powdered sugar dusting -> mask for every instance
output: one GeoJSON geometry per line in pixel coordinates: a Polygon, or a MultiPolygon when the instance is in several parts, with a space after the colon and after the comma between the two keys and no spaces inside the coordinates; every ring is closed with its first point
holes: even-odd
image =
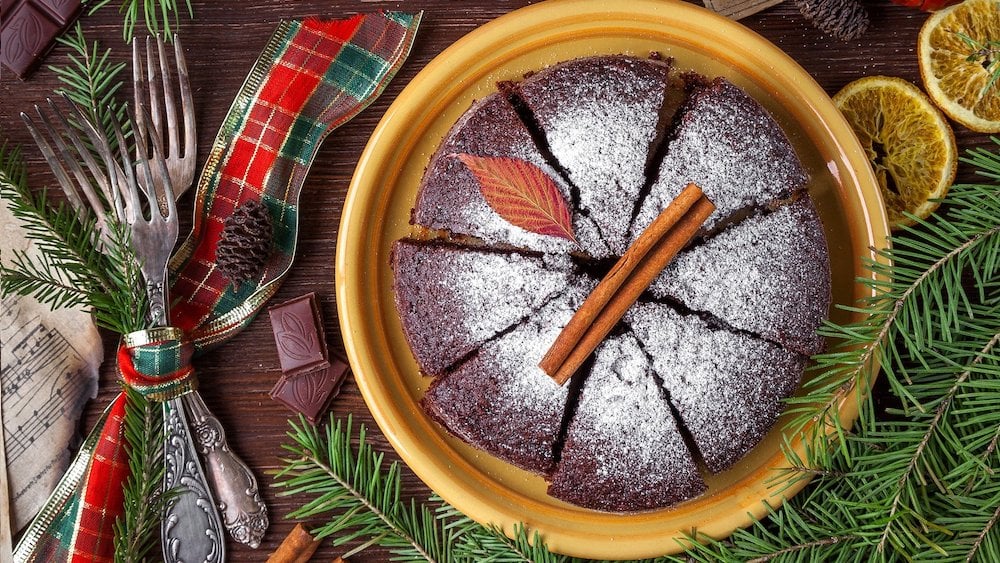
{"type": "Polygon", "coordinates": [[[780,127],[763,107],[744,92],[724,79],[719,78],[704,90],[696,93],[690,102],[659,169],[658,176],[632,227],[633,240],[690,182],[698,184],[716,207],[716,212],[705,222],[704,229],[711,229],[716,223],[742,208],[762,206],[805,186],[808,179],[794,151],[780,127]]]}
{"type": "Polygon", "coordinates": [[[584,384],[578,406],[570,426],[561,461],[552,477],[551,493],[559,498],[586,499],[584,506],[615,510],[632,510],[653,508],[682,500],[701,492],[704,486],[666,402],[635,337],[628,333],[607,338],[596,351],[593,366],[584,384]]]}
{"type": "MultiPolygon", "coordinates": [[[[455,124],[432,159],[422,180],[413,212],[412,222],[434,229],[444,229],[457,233],[476,236],[491,244],[504,243],[527,249],[548,252],[569,252],[577,247],[571,242],[557,237],[536,234],[511,224],[493,210],[483,197],[478,181],[456,155],[464,153],[484,157],[505,157],[523,160],[537,166],[553,179],[566,201],[570,201],[570,189],[538,150],[530,134],[509,102],[500,93],[494,93],[473,105],[455,124]]],[[[581,216],[574,216],[574,230],[582,250],[596,256],[606,256],[607,250],[591,223],[581,216]]]]}
{"type": "MultiPolygon", "coordinates": [[[[513,253],[485,251],[445,244],[401,240],[394,247],[397,305],[412,348],[422,368],[428,373],[437,374],[493,336],[530,314],[567,285],[570,274],[568,269],[548,268],[543,258],[513,253]]],[[[548,260],[550,265],[572,266],[567,261],[548,260]]]]}
{"type": "Polygon", "coordinates": [[[714,472],[724,470],[748,452],[769,430],[783,409],[782,399],[793,392],[805,367],[805,358],[771,343],[742,334],[713,329],[696,316],[679,314],[666,305],[638,302],[626,315],[626,320],[653,361],[653,368],[661,379],[684,424],[693,437],[709,469],[714,472]]]}
{"type": "Polygon", "coordinates": [[[537,313],[510,332],[484,345],[474,357],[435,383],[423,400],[425,407],[453,433],[507,461],[536,472],[547,473],[552,463],[554,443],[558,437],[569,390],[569,386],[561,386],[536,366],[595,283],[580,279],[564,293],[554,298],[537,313]]]}
{"type": "Polygon", "coordinates": [[[570,61],[545,70],[526,80],[519,87],[519,94],[532,111],[542,130],[552,153],[580,191],[580,204],[594,219],[614,253],[621,254],[628,246],[628,224],[634,203],[645,181],[645,165],[654,140],[667,81],[668,65],[659,62],[628,57],[600,57],[570,61]]]}
{"type": "Polygon", "coordinates": [[[709,312],[736,328],[749,331],[783,344],[803,354],[811,355],[823,350],[823,341],[816,331],[827,315],[831,297],[829,259],[823,228],[807,194],[796,202],[772,212],[737,224],[701,245],[678,255],[648,289],[656,298],[672,297],[694,310],[709,312]]]}

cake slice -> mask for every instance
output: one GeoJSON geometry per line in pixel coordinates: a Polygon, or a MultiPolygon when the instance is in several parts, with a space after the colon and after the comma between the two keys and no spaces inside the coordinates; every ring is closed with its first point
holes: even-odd
{"type": "Polygon", "coordinates": [[[749,452],[769,431],[784,408],[782,400],[794,392],[805,367],[806,358],[772,343],[744,334],[713,328],[696,316],[679,314],[667,305],[639,302],[631,308],[625,318],[653,363],[653,367],[685,427],[692,437],[707,468],[714,473],[725,470],[749,452]]]}
{"type": "Polygon", "coordinates": [[[513,330],[482,346],[476,354],[449,373],[433,382],[422,399],[422,405],[426,412],[450,432],[470,444],[524,469],[542,474],[548,473],[552,467],[554,445],[558,438],[571,386],[557,384],[536,365],[586,296],[594,283],[578,278],[576,282],[513,330]]]}
{"type": "MultiPolygon", "coordinates": [[[[556,183],[568,204],[571,200],[571,190],[543,156],[514,108],[503,93],[496,92],[473,104],[452,127],[432,157],[421,181],[411,217],[411,223],[459,234],[477,237],[491,244],[505,244],[525,249],[547,252],[569,252],[576,249],[576,245],[566,239],[533,233],[512,224],[495,212],[483,197],[478,180],[456,155],[463,153],[481,157],[500,157],[524,160],[540,168],[556,183]]],[[[577,212],[573,217],[575,235],[581,250],[595,257],[605,257],[608,252],[591,220],[577,212]]]]}
{"type": "Polygon", "coordinates": [[[566,174],[575,189],[574,204],[593,219],[614,254],[621,255],[630,243],[628,231],[636,200],[645,186],[647,161],[652,155],[661,130],[660,114],[668,84],[670,64],[664,61],[619,55],[582,58],[564,62],[534,74],[516,86],[515,94],[527,108],[545,140],[547,148],[566,174]]]}
{"type": "Polygon", "coordinates": [[[607,338],[596,351],[591,369],[584,382],[578,403],[569,426],[558,464],[550,477],[549,495],[591,509],[619,512],[654,509],[675,504],[701,494],[706,488],[662,391],[653,375],[648,361],[634,336],[626,333],[607,338]]]}
{"type": "Polygon", "coordinates": [[[831,299],[830,267],[827,244],[822,223],[807,193],[796,201],[767,214],[750,217],[709,239],[701,245],[680,253],[648,289],[654,297],[674,300],[693,310],[710,313],[736,329],[748,331],[808,356],[821,352],[825,342],[816,331],[827,317],[831,299]]]}
{"type": "Polygon", "coordinates": [[[689,183],[696,183],[717,208],[704,224],[703,230],[708,231],[732,216],[751,209],[766,207],[806,186],[808,177],[786,135],[768,111],[741,89],[721,77],[700,85],[704,78],[691,76],[688,82],[696,84],[684,107],[648,195],[642,203],[631,228],[633,241],[681,191],[689,183]]]}
{"type": "Polygon", "coordinates": [[[568,257],[531,255],[514,252],[471,248],[443,242],[402,239],[392,245],[395,302],[407,340],[421,370],[428,375],[439,375],[482,344],[531,314],[566,287],[573,268],[568,257]]]}

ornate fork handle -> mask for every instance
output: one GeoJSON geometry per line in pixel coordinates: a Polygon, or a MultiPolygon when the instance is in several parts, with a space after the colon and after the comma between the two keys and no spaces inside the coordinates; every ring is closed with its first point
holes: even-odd
{"type": "Polygon", "coordinates": [[[167,312],[165,300],[166,293],[166,289],[162,280],[158,282],[147,281],[146,290],[149,303],[149,316],[152,327],[167,325],[167,312]]]}
{"type": "Polygon", "coordinates": [[[169,501],[161,525],[164,559],[169,562],[190,562],[219,563],[225,560],[225,546],[222,525],[194,447],[181,401],[174,399],[164,403],[165,448],[164,452],[165,468],[164,486],[169,489],[178,487],[179,493],[169,501]]]}
{"type": "Polygon", "coordinates": [[[267,508],[259,494],[256,478],[245,463],[229,449],[223,427],[207,408],[198,391],[182,396],[190,417],[191,429],[200,452],[205,460],[207,473],[226,527],[237,542],[257,548],[268,526],[267,508]]]}
{"type": "MultiPolygon", "coordinates": [[[[181,398],[177,398],[164,402],[164,459],[165,463],[164,486],[165,490],[175,489],[178,493],[167,503],[161,526],[164,559],[169,563],[195,562],[220,563],[225,560],[225,543],[222,522],[208,485],[205,473],[199,460],[181,398]]],[[[168,319],[163,305],[166,301],[165,272],[161,275],[147,271],[147,291],[150,303],[150,324],[155,327],[165,325],[168,319]],[[157,302],[160,307],[159,317],[156,313],[157,302]]]]}

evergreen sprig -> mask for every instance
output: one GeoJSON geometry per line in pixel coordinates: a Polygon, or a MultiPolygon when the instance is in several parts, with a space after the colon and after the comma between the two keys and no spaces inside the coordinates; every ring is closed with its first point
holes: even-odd
{"type": "MultiPolygon", "coordinates": [[[[92,123],[100,125],[113,150],[117,148],[117,138],[112,125],[115,120],[122,125],[127,139],[130,135],[125,105],[117,96],[124,83],[121,74],[127,64],[123,62],[115,63],[110,59],[111,49],[107,49],[102,52],[97,41],[89,42],[83,32],[82,25],[78,22],[71,31],[58,38],[58,42],[69,49],[69,65],[48,67],[64,86],[55,89],[55,93],[65,95],[79,106],[92,123]]],[[[98,163],[103,161],[97,157],[98,163]]],[[[81,135],[84,140],[88,137],[81,135]]]]}
{"type": "Polygon", "coordinates": [[[142,328],[145,316],[144,299],[134,297],[144,295],[140,270],[129,245],[127,227],[112,221],[109,238],[104,245],[99,245],[95,219],[91,216],[84,217],[65,203],[51,206],[46,191],[33,192],[28,188],[26,170],[19,149],[8,149],[5,143],[0,148],[0,196],[9,202],[11,213],[23,222],[28,237],[40,249],[40,255],[35,257],[19,251],[11,252],[11,266],[0,266],[0,292],[32,296],[50,307],[83,306],[92,311],[99,325],[122,334],[142,328]]]}
{"type": "Polygon", "coordinates": [[[306,493],[316,496],[288,516],[292,518],[308,518],[321,514],[330,514],[330,521],[313,531],[317,538],[333,537],[334,546],[358,539],[365,540],[360,549],[373,545],[384,546],[400,559],[445,562],[454,561],[450,549],[456,534],[441,524],[427,505],[401,501],[400,465],[395,462],[384,468],[382,453],[376,452],[366,440],[366,430],[362,424],[355,435],[350,416],[346,423],[330,421],[323,432],[300,419],[298,424],[291,422],[292,429],[288,434],[293,443],[284,446],[294,457],[282,459],[286,466],[276,475],[276,486],[285,488],[281,496],[306,493]]]}
{"type": "Polygon", "coordinates": [[[129,461],[130,475],[124,486],[124,516],[115,522],[115,563],[147,561],[154,548],[158,546],[159,526],[163,509],[174,492],[161,493],[165,469],[162,459],[163,431],[161,406],[146,399],[126,385],[125,390],[127,396],[124,423],[126,441],[129,448],[129,461]]]}

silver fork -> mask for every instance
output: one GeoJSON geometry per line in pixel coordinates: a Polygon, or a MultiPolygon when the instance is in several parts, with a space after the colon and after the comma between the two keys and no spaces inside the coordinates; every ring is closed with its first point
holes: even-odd
{"type": "MultiPolygon", "coordinates": [[[[173,39],[175,64],[181,101],[181,113],[184,123],[183,150],[179,138],[177,107],[174,90],[163,41],[159,36],[146,38],[145,59],[144,65],[138,39],[133,41],[133,78],[135,106],[142,104],[147,107],[152,118],[151,127],[144,123],[145,116],[136,115],[138,129],[141,133],[136,139],[147,145],[154,143],[164,155],[170,180],[178,197],[192,185],[196,170],[197,142],[195,115],[187,67],[179,37],[175,35],[173,39]],[[166,151],[163,145],[164,125],[167,144],[166,151]],[[162,92],[162,104],[159,98],[162,92]]],[[[161,181],[154,170],[154,180],[161,181]]],[[[143,181],[140,177],[140,184],[146,187],[143,181]]]]}
{"type": "MultiPolygon", "coordinates": [[[[166,161],[155,142],[149,155],[143,142],[136,142],[136,162],[131,162],[121,129],[115,120],[114,125],[125,181],[117,182],[124,201],[125,219],[130,228],[132,245],[145,280],[150,304],[150,323],[152,327],[169,326],[169,313],[166,278],[168,262],[178,236],[178,217],[173,190],[170,181],[153,182],[153,169],[163,178],[168,179],[166,161]],[[149,217],[144,214],[137,175],[142,178],[149,217]]],[[[165,490],[180,488],[180,493],[168,502],[161,526],[164,560],[170,563],[188,561],[220,562],[225,560],[225,545],[223,540],[222,523],[196,452],[181,399],[175,398],[164,403],[164,427],[165,431],[164,458],[166,467],[164,483],[165,490]]],[[[150,121],[145,105],[139,103],[135,113],[143,116],[142,127],[135,121],[134,132],[146,128],[145,134],[152,134],[148,129],[150,121]]]]}
{"type": "MultiPolygon", "coordinates": [[[[136,107],[150,107],[150,112],[137,112],[138,141],[144,146],[160,150],[165,156],[167,175],[159,175],[154,168],[153,183],[160,184],[170,181],[177,197],[191,185],[195,175],[197,150],[195,118],[187,68],[179,38],[174,35],[174,57],[179,87],[184,127],[183,152],[179,145],[177,106],[163,41],[158,37],[146,37],[145,67],[148,72],[143,72],[143,60],[138,41],[133,42],[133,76],[136,107]],[[163,152],[164,136],[169,147],[163,152]]],[[[205,404],[198,391],[183,395],[183,399],[199,451],[204,459],[208,477],[226,528],[235,541],[257,549],[269,523],[266,506],[260,495],[257,480],[247,465],[229,447],[222,425],[205,404]]],[[[148,187],[144,179],[140,178],[140,185],[148,187]]]]}
{"type": "MultiPolygon", "coordinates": [[[[103,171],[91,152],[86,147],[74,128],[51,99],[47,99],[48,106],[61,127],[54,127],[46,114],[36,105],[35,109],[42,127],[55,145],[55,149],[26,113],[21,112],[21,117],[53,172],[68,201],[81,217],[95,216],[97,233],[100,239],[94,243],[101,249],[110,239],[108,218],[124,222],[124,213],[121,199],[107,174],[103,171]]],[[[63,94],[63,98],[79,116],[79,109],[63,94]]],[[[82,127],[89,125],[89,121],[78,119],[82,127]]]]}

